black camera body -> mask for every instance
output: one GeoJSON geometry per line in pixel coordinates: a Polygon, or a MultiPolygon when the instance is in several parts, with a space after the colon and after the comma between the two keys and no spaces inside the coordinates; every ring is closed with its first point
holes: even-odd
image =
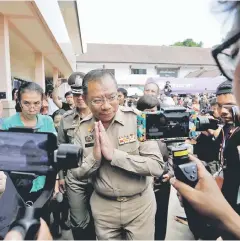
{"type": "Polygon", "coordinates": [[[173,139],[173,138],[177,139],[181,138],[185,139],[189,137],[189,131],[191,130],[190,125],[193,124],[196,131],[203,131],[209,129],[214,129],[214,130],[218,128],[219,120],[199,116],[194,120],[191,119],[191,113],[187,111],[187,109],[183,107],[169,107],[167,108],[162,108],[161,111],[152,113],[143,112],[142,114],[138,116],[137,120],[138,130],[137,129],[138,140],[142,142],[147,140],[168,139],[173,139]]]}
{"type": "Polygon", "coordinates": [[[197,170],[197,165],[189,160],[187,147],[183,146],[185,145],[180,145],[182,146],[172,147],[170,150],[172,154],[173,161],[173,165],[174,173],[177,179],[193,187],[197,184],[198,179],[197,170]]]}
{"type": "Polygon", "coordinates": [[[82,149],[75,145],[65,144],[61,144],[58,148],[57,142],[57,138],[55,134],[51,133],[37,132],[33,129],[23,128],[11,128],[7,131],[0,131],[0,170],[9,172],[28,173],[47,175],[47,173],[52,171],[57,172],[63,169],[69,169],[78,167],[79,162],[82,158],[82,149]]]}
{"type": "Polygon", "coordinates": [[[8,172],[13,175],[17,175],[21,178],[28,178],[32,176],[36,177],[40,175],[46,176],[45,184],[39,197],[33,202],[31,200],[31,206],[29,206],[29,200],[26,204],[20,194],[19,195],[23,202],[23,206],[21,207],[17,216],[17,220],[14,221],[10,228],[11,230],[15,230],[19,232],[23,239],[28,239],[33,240],[40,226],[41,209],[52,196],[56,180],[56,176],[59,170],[64,170],[76,168],[81,165],[82,157],[82,148],[76,145],[68,144],[61,144],[58,148],[57,141],[57,137],[52,133],[45,133],[35,132],[35,129],[20,127],[22,128],[12,128],[7,131],[0,131],[0,170],[8,172]]]}

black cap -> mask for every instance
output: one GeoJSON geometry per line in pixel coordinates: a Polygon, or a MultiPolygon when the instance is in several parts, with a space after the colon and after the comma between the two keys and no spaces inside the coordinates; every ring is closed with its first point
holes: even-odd
{"type": "Polygon", "coordinates": [[[82,85],[83,79],[85,75],[83,72],[74,72],[69,76],[68,81],[68,83],[70,86],[72,90],[72,93],[75,94],[83,94],[82,85]]]}
{"type": "Polygon", "coordinates": [[[227,80],[228,81],[225,81],[218,86],[216,91],[216,95],[229,94],[233,94],[232,82],[227,80]]]}

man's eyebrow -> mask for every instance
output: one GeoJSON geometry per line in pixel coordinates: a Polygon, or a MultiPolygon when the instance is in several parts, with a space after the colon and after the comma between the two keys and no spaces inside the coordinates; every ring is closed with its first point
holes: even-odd
{"type": "Polygon", "coordinates": [[[230,102],[228,103],[222,105],[236,105],[236,103],[230,102]]]}

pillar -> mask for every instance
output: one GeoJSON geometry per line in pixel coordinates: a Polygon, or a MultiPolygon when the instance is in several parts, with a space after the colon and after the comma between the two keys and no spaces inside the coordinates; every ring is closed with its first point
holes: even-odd
{"type": "Polygon", "coordinates": [[[8,21],[6,17],[4,15],[0,14],[0,71],[1,75],[0,82],[0,93],[2,113],[2,117],[7,117],[13,115],[15,112],[15,103],[12,99],[12,92],[11,69],[10,56],[9,35],[9,30],[8,21]]]}
{"type": "Polygon", "coordinates": [[[35,83],[39,84],[43,89],[45,92],[45,70],[44,61],[44,57],[42,53],[35,53],[35,83]]]}
{"type": "Polygon", "coordinates": [[[56,85],[58,81],[58,77],[59,73],[57,68],[55,66],[53,69],[53,85],[55,88],[55,84],[56,85]]]}
{"type": "Polygon", "coordinates": [[[4,15],[0,14],[0,71],[1,75],[0,82],[0,92],[4,92],[6,94],[6,98],[3,99],[12,100],[11,91],[12,91],[11,74],[10,56],[9,37],[9,32],[8,21],[6,17],[4,15]]]}

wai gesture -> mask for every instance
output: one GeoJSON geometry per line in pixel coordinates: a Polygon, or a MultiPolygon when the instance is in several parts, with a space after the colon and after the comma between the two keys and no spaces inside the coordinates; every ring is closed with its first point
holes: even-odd
{"type": "Polygon", "coordinates": [[[93,150],[93,155],[96,160],[100,161],[102,158],[102,156],[107,160],[111,161],[113,157],[114,148],[113,148],[112,144],[109,139],[107,135],[106,131],[100,120],[99,122],[95,122],[95,142],[93,150]]]}

